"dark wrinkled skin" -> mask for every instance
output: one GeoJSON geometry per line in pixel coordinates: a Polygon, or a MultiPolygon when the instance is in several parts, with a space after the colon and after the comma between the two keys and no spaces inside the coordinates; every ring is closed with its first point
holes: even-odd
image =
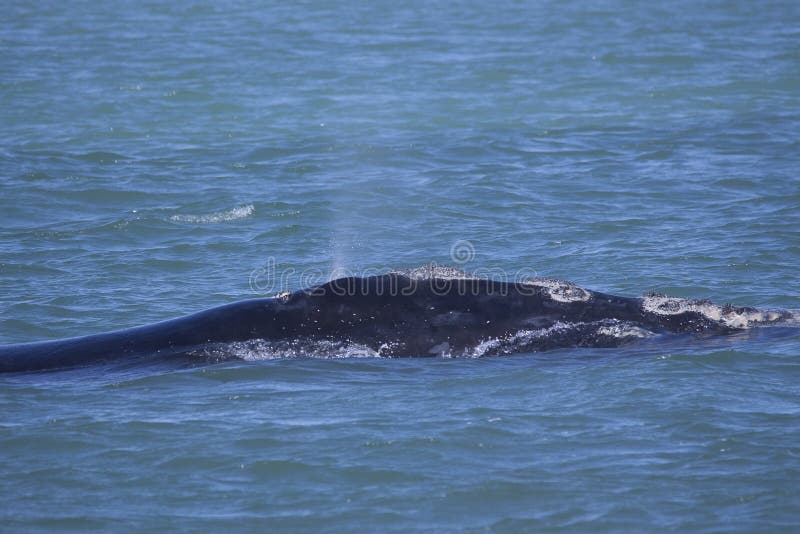
{"type": "Polygon", "coordinates": [[[618,345],[626,340],[596,334],[596,328],[582,328],[580,324],[608,320],[627,321],[653,332],[725,333],[734,330],[695,312],[661,315],[644,311],[642,299],[621,297],[588,291],[589,301],[563,302],[552,299],[546,290],[532,285],[475,279],[412,279],[400,274],[392,273],[368,278],[345,278],[283,296],[242,301],[160,323],[102,334],[52,341],[0,346],[0,372],[19,372],[72,367],[144,356],[186,356],[195,348],[211,343],[223,343],[256,339],[275,340],[307,339],[342,340],[362,344],[390,357],[418,357],[438,354],[433,348],[443,344],[456,353],[489,338],[501,338],[522,330],[548,328],[558,322],[576,325],[562,334],[534,340],[516,350],[536,351],[562,347],[618,345]]]}

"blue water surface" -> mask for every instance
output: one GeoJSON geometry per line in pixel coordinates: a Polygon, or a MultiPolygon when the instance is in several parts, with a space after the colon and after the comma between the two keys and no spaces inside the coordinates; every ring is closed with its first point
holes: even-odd
{"type": "MultiPolygon", "coordinates": [[[[651,291],[742,305],[800,309],[800,3],[789,1],[743,2],[387,2],[27,2],[7,0],[0,32],[0,344],[88,334],[154,322],[218,305],[325,281],[335,272],[371,273],[435,262],[512,278],[518,273],[569,279],[591,289],[632,296],[651,291]]],[[[0,378],[0,530],[352,530],[791,531],[800,527],[800,335],[786,328],[727,337],[476,359],[283,358],[192,367],[115,365],[0,378]]]]}

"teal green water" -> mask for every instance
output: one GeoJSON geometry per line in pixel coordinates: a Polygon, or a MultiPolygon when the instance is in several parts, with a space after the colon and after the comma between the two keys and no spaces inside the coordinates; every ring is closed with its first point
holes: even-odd
{"type": "MultiPolygon", "coordinates": [[[[800,309],[800,5],[795,2],[677,2],[658,6],[633,2],[359,3],[334,2],[270,3],[21,2],[9,1],[0,29],[0,344],[87,334],[154,322],[234,301],[320,282],[337,270],[364,273],[437,262],[494,274],[532,273],[571,280],[592,289],[630,296],[649,291],[754,306],[800,309]]],[[[286,358],[184,369],[119,365],[0,378],[0,525],[2,531],[220,529],[354,530],[791,531],[800,527],[800,335],[774,329],[729,337],[477,359],[286,358]]]]}

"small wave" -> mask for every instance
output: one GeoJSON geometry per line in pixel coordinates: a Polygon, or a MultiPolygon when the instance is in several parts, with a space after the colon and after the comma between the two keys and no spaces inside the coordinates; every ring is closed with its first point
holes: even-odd
{"type": "Polygon", "coordinates": [[[111,152],[96,151],[83,154],[76,155],[75,158],[82,160],[95,163],[118,163],[130,159],[129,157],[119,154],[111,152]]]}
{"type": "Polygon", "coordinates": [[[235,207],[228,210],[202,215],[191,215],[179,214],[171,216],[170,219],[175,222],[200,223],[218,223],[231,221],[248,217],[255,212],[255,208],[253,204],[248,204],[235,207]]]}

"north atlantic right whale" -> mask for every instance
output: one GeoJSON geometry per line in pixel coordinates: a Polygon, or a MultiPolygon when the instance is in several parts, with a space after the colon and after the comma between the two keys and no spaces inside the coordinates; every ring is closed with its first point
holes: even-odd
{"type": "Polygon", "coordinates": [[[725,335],[758,326],[797,323],[795,316],[787,310],[766,310],[649,294],[643,297],[625,297],[596,292],[559,280],[540,278],[511,282],[476,277],[452,268],[433,265],[367,277],[345,277],[312,287],[272,297],[242,301],[164,322],[112,332],[67,339],[0,346],[0,372],[38,371],[139,358],[182,358],[192,363],[244,357],[266,351],[273,355],[312,356],[346,347],[351,352],[355,346],[364,355],[379,357],[488,356],[571,347],[615,347],[644,338],[672,333],[725,335]]]}

